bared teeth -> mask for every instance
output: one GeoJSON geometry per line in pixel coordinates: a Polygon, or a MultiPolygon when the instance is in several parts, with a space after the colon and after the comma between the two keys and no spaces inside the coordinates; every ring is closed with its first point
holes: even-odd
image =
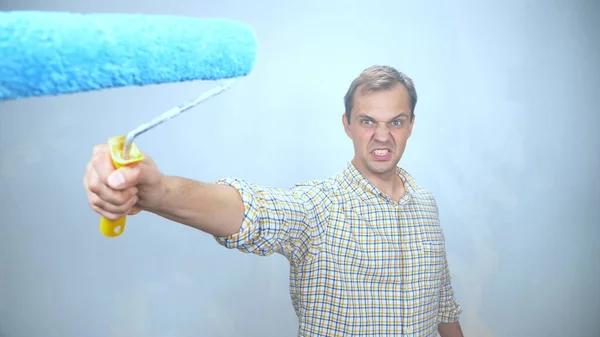
{"type": "Polygon", "coordinates": [[[383,156],[385,155],[390,151],[386,150],[376,150],[375,149],[374,154],[378,156],[383,156]]]}

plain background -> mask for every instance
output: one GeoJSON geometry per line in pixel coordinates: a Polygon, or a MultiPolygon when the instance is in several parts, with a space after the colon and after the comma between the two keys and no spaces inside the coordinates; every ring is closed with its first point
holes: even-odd
{"type": "MultiPolygon", "coordinates": [[[[137,143],[166,173],[208,181],[231,175],[269,186],[288,187],[299,181],[324,178],[340,171],[353,155],[352,147],[342,128],[343,96],[352,79],[371,64],[390,64],[414,78],[420,98],[415,128],[401,165],[436,196],[439,204],[454,285],[464,312],[461,321],[467,337],[591,337],[600,335],[599,252],[600,200],[599,73],[599,3],[592,1],[289,1],[204,1],[172,0],[151,5],[148,1],[2,0],[1,10],[17,9],[165,14],[242,19],[255,29],[260,43],[256,69],[231,90],[140,137],[137,143]]],[[[280,256],[262,258],[224,249],[205,234],[146,213],[129,219],[127,231],[117,239],[104,238],[98,231],[98,216],[89,209],[81,181],[94,145],[131,128],[215,85],[203,82],[134,88],[0,103],[0,214],[0,337],[63,337],[296,336],[298,324],[289,299],[287,262],[280,256]]]]}

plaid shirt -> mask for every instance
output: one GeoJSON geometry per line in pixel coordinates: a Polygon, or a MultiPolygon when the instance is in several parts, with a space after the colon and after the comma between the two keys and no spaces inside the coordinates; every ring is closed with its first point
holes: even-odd
{"type": "Polygon", "coordinates": [[[431,193],[419,187],[405,170],[396,168],[405,183],[406,195],[397,203],[367,181],[352,164],[348,163],[347,168],[339,174],[327,179],[299,184],[290,189],[258,186],[233,177],[216,181],[237,188],[245,205],[245,216],[240,232],[228,237],[216,237],[217,242],[226,247],[263,256],[279,253],[286,257],[290,264],[290,293],[294,308],[299,320],[299,336],[437,336],[437,324],[457,321],[461,310],[455,298],[446,257],[444,236],[439,221],[437,205],[431,193]]]}

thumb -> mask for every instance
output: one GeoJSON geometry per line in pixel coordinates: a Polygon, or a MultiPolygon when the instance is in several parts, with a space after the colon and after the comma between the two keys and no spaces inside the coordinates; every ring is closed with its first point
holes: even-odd
{"type": "Polygon", "coordinates": [[[138,182],[140,175],[140,168],[136,165],[131,167],[127,166],[114,171],[109,175],[108,180],[108,184],[111,188],[119,190],[125,189],[129,187],[136,186],[138,182]]]}

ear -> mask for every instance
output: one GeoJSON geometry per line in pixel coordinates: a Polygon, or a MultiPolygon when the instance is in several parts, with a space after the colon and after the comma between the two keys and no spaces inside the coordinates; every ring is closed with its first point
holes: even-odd
{"type": "Polygon", "coordinates": [[[342,113],[342,121],[345,132],[347,135],[348,136],[350,137],[350,125],[345,113],[342,113]]]}
{"type": "Polygon", "coordinates": [[[410,137],[412,134],[413,127],[415,122],[416,116],[417,115],[413,115],[411,121],[410,125],[409,126],[409,133],[408,137],[410,137]]]}

